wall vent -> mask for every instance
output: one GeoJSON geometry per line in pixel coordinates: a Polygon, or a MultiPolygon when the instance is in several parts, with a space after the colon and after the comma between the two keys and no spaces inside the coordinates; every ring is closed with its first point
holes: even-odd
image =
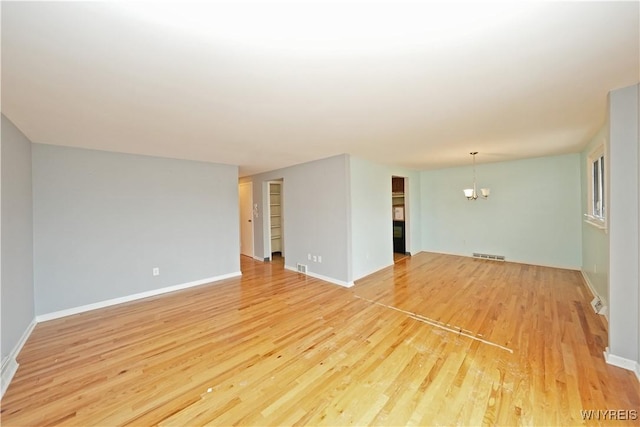
{"type": "Polygon", "coordinates": [[[501,255],[488,254],[480,253],[473,253],[473,257],[475,258],[492,260],[499,261],[505,261],[505,256],[501,255]]]}
{"type": "Polygon", "coordinates": [[[307,265],[302,264],[298,263],[297,264],[297,271],[300,273],[307,274],[307,265]]]}

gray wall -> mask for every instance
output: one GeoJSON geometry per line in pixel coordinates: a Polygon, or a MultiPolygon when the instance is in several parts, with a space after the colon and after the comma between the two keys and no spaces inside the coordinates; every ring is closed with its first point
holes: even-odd
{"type": "Polygon", "coordinates": [[[12,352],[35,317],[34,306],[33,263],[32,195],[31,142],[2,114],[1,121],[1,258],[1,348],[2,361],[12,352]]]}
{"type": "MultiPolygon", "coordinates": [[[[593,289],[602,300],[605,305],[608,306],[609,284],[609,247],[608,236],[606,231],[584,221],[582,224],[582,272],[587,277],[589,282],[593,289]]],[[[584,214],[588,213],[588,190],[589,172],[587,163],[590,153],[599,146],[603,144],[608,146],[608,126],[604,126],[594,137],[583,151],[581,157],[582,208],[584,214]]],[[[610,170],[607,166],[606,173],[610,170]]]]}
{"type": "Polygon", "coordinates": [[[421,172],[423,250],[469,256],[474,252],[504,255],[508,261],[575,269],[579,270],[581,266],[581,233],[580,154],[565,155],[496,163],[481,164],[477,166],[477,178],[478,188],[489,187],[492,195],[486,200],[468,201],[464,196],[462,189],[472,187],[473,179],[472,166],[421,172]]]}
{"type": "Polygon", "coordinates": [[[237,167],[223,165],[33,144],[34,245],[34,274],[36,313],[40,315],[227,274],[239,272],[239,238],[237,178],[237,167]],[[160,276],[152,277],[153,267],[160,267],[160,276]]]}
{"type": "Polygon", "coordinates": [[[415,254],[421,250],[419,172],[385,166],[347,155],[340,155],[240,179],[240,182],[253,182],[253,202],[259,206],[259,215],[254,222],[254,252],[257,259],[268,258],[267,223],[265,216],[267,209],[267,182],[283,179],[283,207],[285,262],[287,267],[295,268],[297,263],[306,264],[310,273],[347,284],[393,263],[391,200],[391,176],[403,176],[409,179],[409,194],[407,198],[408,217],[411,222],[408,250],[415,254]],[[309,254],[322,256],[322,263],[307,259],[309,254]]]}
{"type": "Polygon", "coordinates": [[[640,257],[638,237],[639,197],[638,176],[639,172],[638,157],[639,146],[638,123],[639,106],[638,85],[611,91],[609,97],[609,186],[610,190],[609,205],[609,256],[610,260],[609,279],[609,352],[613,355],[639,363],[640,333],[638,326],[640,281],[638,267],[638,261],[640,257]]]}
{"type": "Polygon", "coordinates": [[[283,179],[283,196],[282,205],[284,228],[285,265],[290,268],[295,268],[297,263],[308,264],[308,272],[341,282],[349,282],[351,276],[349,259],[351,255],[349,200],[349,161],[347,155],[341,155],[244,178],[240,182],[253,181],[253,202],[258,205],[258,217],[254,221],[254,253],[257,258],[266,258],[271,254],[265,253],[267,198],[267,182],[271,180],[283,179]],[[322,263],[308,260],[308,254],[322,256],[322,263]]]}
{"type": "Polygon", "coordinates": [[[420,176],[419,172],[377,164],[357,157],[350,156],[350,165],[352,249],[352,279],[355,280],[393,264],[392,215],[391,182],[393,176],[405,177],[408,182],[408,192],[405,196],[405,217],[407,229],[407,245],[406,250],[414,254],[421,250],[420,204],[420,176]]]}
{"type": "Polygon", "coordinates": [[[393,264],[392,213],[391,184],[392,178],[386,167],[350,156],[350,165],[352,244],[352,273],[354,281],[358,279],[393,264]]]}

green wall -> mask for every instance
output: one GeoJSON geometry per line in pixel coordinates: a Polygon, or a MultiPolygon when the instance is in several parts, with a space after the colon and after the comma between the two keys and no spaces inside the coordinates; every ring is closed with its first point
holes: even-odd
{"type": "Polygon", "coordinates": [[[580,166],[581,158],[579,154],[563,155],[506,162],[481,164],[477,166],[477,187],[489,187],[492,195],[486,200],[469,201],[464,197],[462,189],[471,187],[473,180],[472,166],[428,171],[421,172],[422,234],[423,250],[469,256],[474,252],[502,255],[509,261],[574,269],[581,269],[582,226],[580,166]]]}
{"type": "MultiPolygon", "coordinates": [[[[582,223],[582,271],[589,285],[592,289],[603,301],[604,305],[608,306],[608,299],[609,287],[608,283],[609,267],[609,246],[608,237],[606,231],[584,221],[582,223]]],[[[601,144],[608,145],[608,127],[605,126],[597,133],[581,153],[581,174],[582,192],[581,203],[583,215],[587,213],[588,206],[587,191],[588,193],[587,163],[589,154],[601,144]]]]}

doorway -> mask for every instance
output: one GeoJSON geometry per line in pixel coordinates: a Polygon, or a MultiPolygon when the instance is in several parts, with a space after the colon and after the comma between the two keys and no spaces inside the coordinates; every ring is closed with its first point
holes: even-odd
{"type": "Polygon", "coordinates": [[[269,234],[267,240],[269,247],[268,253],[270,260],[284,258],[284,232],[283,187],[283,179],[271,181],[267,182],[268,192],[268,224],[267,229],[269,234]]]}
{"type": "Polygon", "coordinates": [[[392,225],[393,235],[393,248],[394,256],[397,254],[406,255],[407,240],[406,237],[406,215],[407,217],[405,198],[405,178],[403,177],[392,176],[392,207],[393,221],[392,225]]]}
{"type": "Polygon", "coordinates": [[[240,249],[241,255],[245,255],[253,258],[254,256],[253,214],[253,187],[251,182],[239,184],[239,200],[240,222],[240,249]]]}

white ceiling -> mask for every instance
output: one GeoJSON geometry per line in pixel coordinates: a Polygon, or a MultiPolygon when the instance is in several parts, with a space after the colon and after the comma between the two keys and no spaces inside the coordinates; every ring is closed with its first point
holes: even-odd
{"type": "Polygon", "coordinates": [[[501,3],[421,3],[318,3],[204,4],[12,2],[2,1],[2,112],[35,142],[239,165],[242,176],[347,152],[380,163],[422,169],[470,164],[469,151],[479,151],[477,162],[481,163],[580,151],[605,121],[607,91],[637,83],[640,78],[639,29],[639,2],[501,3]]]}

